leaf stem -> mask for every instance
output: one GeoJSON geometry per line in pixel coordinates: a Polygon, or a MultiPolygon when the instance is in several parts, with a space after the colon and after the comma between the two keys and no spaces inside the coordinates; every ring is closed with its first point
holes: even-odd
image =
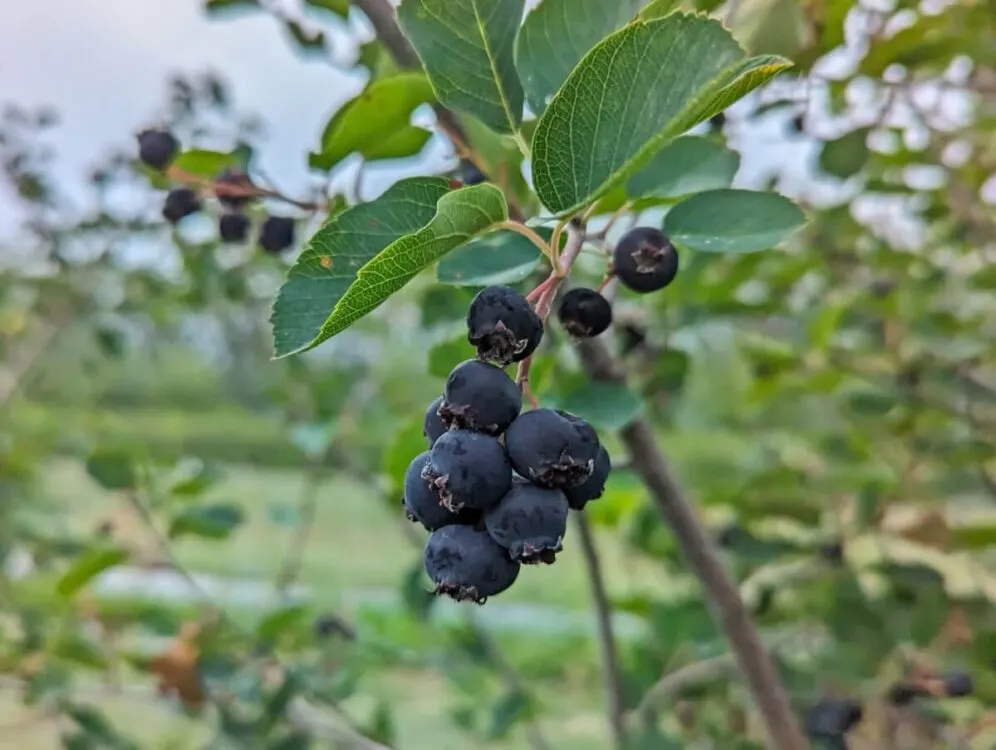
{"type": "Polygon", "coordinates": [[[529,145],[526,141],[520,130],[516,129],[513,134],[513,137],[519,150],[526,159],[531,158],[531,150],[529,145]]]}
{"type": "Polygon", "coordinates": [[[515,232],[530,240],[533,244],[537,246],[550,261],[554,264],[554,257],[550,245],[547,244],[540,235],[523,223],[516,221],[509,220],[496,225],[494,229],[503,229],[515,232]]]}

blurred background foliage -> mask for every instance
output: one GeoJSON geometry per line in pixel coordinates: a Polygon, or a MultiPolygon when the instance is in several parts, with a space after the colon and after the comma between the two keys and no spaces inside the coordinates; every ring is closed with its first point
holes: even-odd
{"type": "MultiPolygon", "coordinates": [[[[451,286],[421,277],[349,331],[306,356],[273,361],[267,316],[288,263],[252,246],[220,246],[207,219],[170,228],[159,219],[157,179],[136,165],[126,133],[119,153],[93,168],[91,212],[70,212],[48,170],[59,140],[58,109],[30,110],[8,101],[0,119],[2,176],[23,217],[22,238],[0,249],[0,686],[0,745],[20,748],[355,747],[357,733],[398,748],[605,748],[608,742],[588,580],[577,546],[568,546],[559,565],[524,575],[513,590],[479,610],[431,601],[420,571],[421,534],[398,509],[402,469],[422,445],[421,418],[451,365],[470,353],[461,340],[462,311],[479,284],[457,273],[451,286]],[[307,710],[320,712],[328,733],[309,739],[307,710]]],[[[763,154],[739,154],[766,183],[804,204],[812,221],[786,248],[748,255],[687,254],[678,281],[660,296],[618,296],[612,336],[631,373],[631,391],[593,392],[561,336],[546,343],[532,382],[542,401],[572,406],[602,429],[618,428],[640,410],[648,414],[773,648],[801,714],[823,696],[857,696],[866,708],[852,748],[996,748],[996,129],[996,7],[984,0],[742,0],[729,14],[733,31],[753,52],[787,54],[797,66],[696,134],[738,152],[740,129],[761,124],[771,136],[763,154]],[[926,680],[953,668],[971,672],[976,690],[968,699],[921,698],[898,707],[886,697],[896,680],[926,680]],[[812,174],[802,186],[782,179],[785,149],[805,142],[812,174]]],[[[643,748],[761,748],[748,701],[694,581],[618,445],[608,441],[616,464],[606,495],[590,507],[625,666],[624,700],[643,748]]],[[[258,117],[239,112],[223,79],[196,75],[168,81],[163,112],[186,146],[183,169],[210,177],[227,164],[251,165],[258,117]],[[230,143],[226,151],[196,149],[221,133],[230,143]]],[[[207,0],[205,13],[268,13],[308,55],[343,56],[323,31],[359,14],[346,0],[308,0],[294,11],[249,0],[207,0]]],[[[470,121],[470,140],[508,189],[526,197],[516,152],[470,121]]],[[[410,118],[424,102],[412,96],[395,149],[355,146],[378,169],[417,157],[429,138],[410,118]]],[[[382,47],[372,41],[355,45],[355,67],[374,86],[397,73],[382,47]]],[[[314,194],[348,206],[358,195],[329,195],[323,177],[314,194]]],[[[524,288],[537,278],[527,254],[516,273],[524,288]]],[[[300,212],[301,237],[325,218],[300,212]]],[[[580,278],[597,283],[598,266],[581,264],[580,278]]],[[[713,12],[721,3],[699,0],[684,4],[713,12]]],[[[338,166],[311,155],[318,174],[338,166]]]]}

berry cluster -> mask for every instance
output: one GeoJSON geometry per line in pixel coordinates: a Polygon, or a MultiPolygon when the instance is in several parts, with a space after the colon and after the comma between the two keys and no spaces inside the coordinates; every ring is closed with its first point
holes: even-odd
{"type": "MultiPolygon", "coordinates": [[[[223,209],[218,225],[221,242],[232,244],[244,243],[248,238],[252,223],[244,211],[258,192],[248,175],[240,170],[226,168],[209,186],[223,209]]],[[[140,133],[137,138],[140,161],[152,169],[166,173],[172,165],[180,152],[180,143],[170,131],[149,129],[140,133]]],[[[257,240],[263,250],[276,255],[294,244],[295,223],[293,218],[284,216],[268,216],[260,225],[257,240]]],[[[204,209],[201,194],[189,185],[171,188],[165,198],[162,215],[172,225],[204,209]]]]}
{"type": "Polygon", "coordinates": [[[609,457],[594,428],[581,418],[558,409],[538,408],[523,412],[521,390],[503,368],[530,357],[541,341],[545,325],[524,297],[509,287],[487,287],[474,298],[467,313],[468,339],[479,355],[456,366],[446,381],[444,393],[432,403],[425,414],[424,433],[431,448],[413,459],[405,477],[404,505],[408,516],[431,532],[424,554],[425,571],[435,584],[436,593],[480,603],[512,586],[523,564],[553,563],[566,533],[569,508],[578,511],[602,495],[611,467],[609,457]]]}

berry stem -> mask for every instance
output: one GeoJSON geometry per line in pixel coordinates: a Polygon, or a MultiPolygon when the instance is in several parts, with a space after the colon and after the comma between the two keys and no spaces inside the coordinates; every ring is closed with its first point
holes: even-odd
{"type": "Polygon", "coordinates": [[[203,190],[209,190],[215,194],[234,197],[269,198],[282,201],[304,210],[313,212],[329,208],[325,204],[313,202],[299,201],[275,190],[253,186],[234,185],[216,182],[185,171],[171,165],[165,174],[168,179],[203,190]]]}
{"type": "Polygon", "coordinates": [[[503,229],[515,232],[523,236],[539,248],[542,253],[553,263],[555,262],[553,253],[550,247],[541,236],[523,223],[509,220],[496,225],[495,229],[503,229]]]}

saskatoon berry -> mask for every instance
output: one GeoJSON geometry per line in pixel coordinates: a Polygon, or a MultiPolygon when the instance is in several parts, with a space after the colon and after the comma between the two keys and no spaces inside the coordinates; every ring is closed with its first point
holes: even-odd
{"type": "Polygon", "coordinates": [[[726,123],[726,117],[725,113],[721,112],[712,117],[709,121],[711,127],[715,129],[719,129],[723,128],[726,123]]]}
{"type": "Polygon", "coordinates": [[[858,701],[851,699],[845,699],[823,698],[808,712],[805,722],[807,734],[812,738],[832,738],[842,736],[854,728],[863,719],[863,708],[858,701]]]}
{"type": "Polygon", "coordinates": [[[487,532],[463,525],[450,525],[433,532],[428,541],[424,555],[424,565],[426,572],[435,584],[435,593],[446,595],[458,601],[472,601],[482,604],[487,597],[496,595],[509,588],[517,578],[520,567],[519,563],[512,561],[501,547],[493,541],[487,532]]]}
{"type": "Polygon", "coordinates": [[[199,196],[194,190],[184,187],[173,189],[167,194],[162,211],[163,216],[170,224],[175,224],[185,217],[199,211],[202,206],[199,196]]]}
{"type": "Polygon", "coordinates": [[[571,290],[564,296],[558,311],[558,317],[565,330],[574,337],[594,337],[604,332],[612,322],[612,309],[610,303],[601,294],[594,290],[585,288],[577,288],[571,290]]]}
{"type": "Polygon", "coordinates": [[[441,419],[447,427],[477,431],[496,436],[504,432],[518,416],[521,410],[521,390],[505,371],[495,365],[477,360],[467,360],[456,367],[449,375],[444,390],[444,403],[438,408],[441,419]]]}
{"type": "Polygon", "coordinates": [[[479,357],[484,360],[494,362],[502,366],[525,359],[533,353],[539,344],[543,334],[544,324],[524,296],[509,287],[493,286],[480,291],[471,302],[467,315],[468,341],[477,348],[479,357]]]}
{"type": "Polygon", "coordinates": [[[944,690],[945,694],[949,697],[966,697],[970,695],[974,692],[974,681],[971,675],[962,671],[951,671],[943,674],[944,690]]]}
{"type": "Polygon", "coordinates": [[[841,540],[836,540],[822,545],[820,549],[820,555],[824,560],[833,565],[839,565],[843,562],[844,556],[844,546],[841,540]]]}
{"type": "Polygon", "coordinates": [[[423,435],[428,439],[430,448],[441,435],[448,430],[440,415],[439,411],[445,402],[443,396],[441,396],[431,403],[426,412],[424,420],[423,435]]]}
{"type": "Polygon", "coordinates": [[[611,470],[611,463],[609,455],[603,446],[599,446],[592,473],[582,484],[576,487],[569,487],[564,489],[564,493],[571,508],[578,511],[582,510],[588,502],[600,498],[604,492],[605,484],[611,470]]]}
{"type": "Polygon", "coordinates": [[[905,706],[911,704],[916,698],[928,696],[929,692],[922,687],[913,683],[903,682],[898,682],[889,687],[887,694],[887,698],[888,702],[895,706],[905,706]]]}
{"type": "Polygon", "coordinates": [[[259,239],[260,246],[267,252],[277,254],[290,247],[293,243],[295,226],[292,217],[270,216],[264,222],[260,230],[259,239]]]}
{"type": "Polygon", "coordinates": [[[515,471],[525,478],[541,486],[557,489],[580,486],[592,473],[600,445],[595,430],[583,420],[563,411],[541,408],[522,413],[507,430],[505,438],[509,458],[515,471]]]}
{"type": "Polygon", "coordinates": [[[176,157],[179,147],[178,141],[170,132],[163,130],[150,130],[142,131],[137,137],[139,149],[139,159],[148,166],[158,171],[163,171],[169,167],[176,157]]]}
{"type": "Polygon", "coordinates": [[[341,619],[333,614],[326,614],[318,617],[315,622],[314,627],[315,636],[322,639],[337,635],[349,640],[355,640],[355,633],[351,627],[341,619]]]}
{"type": "Polygon", "coordinates": [[[562,549],[562,541],[567,529],[568,503],[562,491],[547,489],[521,480],[513,483],[513,487],[485,517],[485,526],[492,539],[507,551],[513,560],[523,563],[554,563],[555,554],[562,549]]]}
{"type": "Polygon", "coordinates": [[[245,241],[250,227],[250,219],[241,213],[234,212],[230,212],[222,215],[219,220],[219,232],[222,242],[227,243],[240,243],[245,241]]]}
{"type": "Polygon", "coordinates": [[[629,231],[619,240],[614,252],[614,270],[621,283],[636,293],[649,293],[662,289],[672,282],[678,272],[679,260],[676,249],[663,232],[653,227],[638,227],[629,231]]]}
{"type": "Polygon", "coordinates": [[[417,456],[411,463],[406,473],[405,484],[404,504],[409,520],[421,523],[429,532],[453,523],[461,523],[472,525],[480,519],[480,512],[464,508],[458,513],[453,513],[440,503],[439,497],[430,484],[423,476],[423,472],[429,463],[431,452],[425,451],[417,456]]]}
{"type": "Polygon", "coordinates": [[[251,195],[245,194],[254,188],[252,181],[246,173],[240,170],[232,169],[226,169],[219,174],[215,180],[216,189],[215,194],[221,204],[227,208],[235,210],[246,206],[253,199],[251,195]],[[238,194],[231,194],[225,188],[238,188],[238,194]],[[219,191],[217,187],[223,188],[219,191]]]}
{"type": "Polygon", "coordinates": [[[467,160],[461,160],[459,171],[459,176],[462,182],[466,185],[475,185],[487,181],[488,177],[474,164],[467,160]]]}
{"type": "Polygon", "coordinates": [[[437,440],[431,449],[430,460],[421,472],[422,478],[428,482],[442,505],[455,514],[465,508],[482,511],[486,511],[496,504],[511,488],[512,472],[504,447],[497,439],[480,433],[457,429],[448,431],[437,440]]]}

